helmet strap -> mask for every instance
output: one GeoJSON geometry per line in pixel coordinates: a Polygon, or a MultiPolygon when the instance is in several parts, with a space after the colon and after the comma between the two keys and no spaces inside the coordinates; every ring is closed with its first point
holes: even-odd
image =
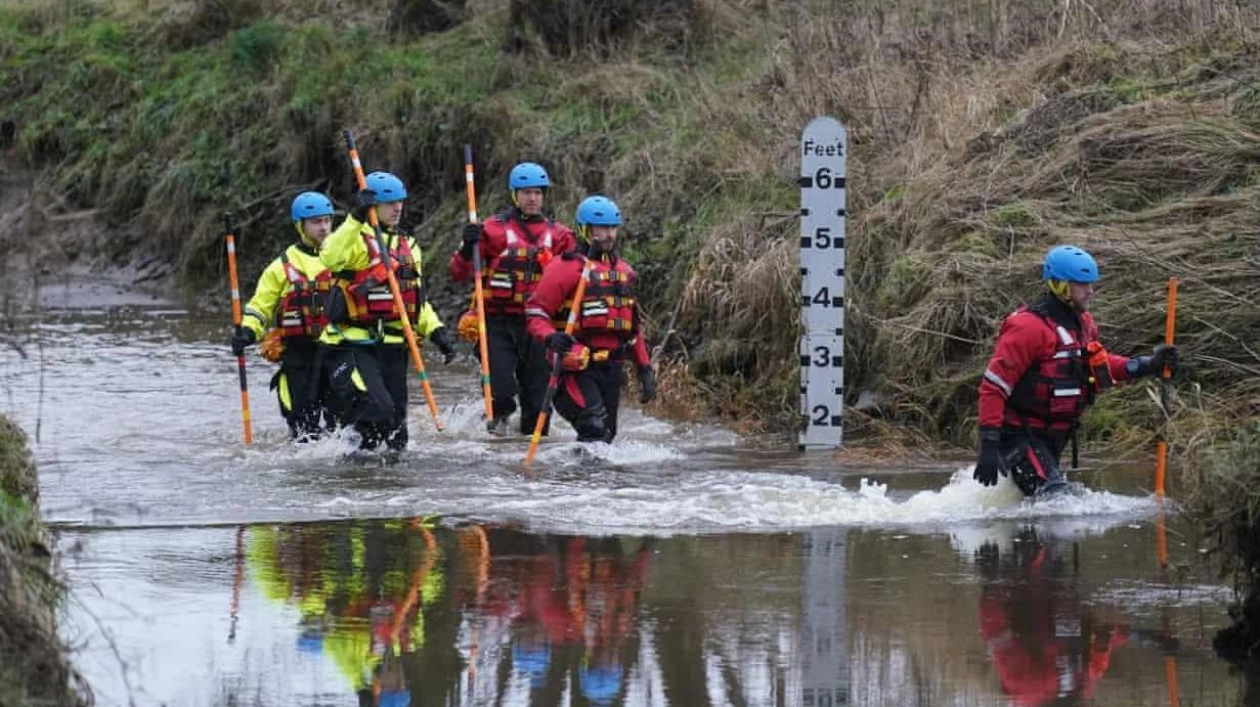
{"type": "Polygon", "coordinates": [[[305,233],[302,220],[294,221],[295,230],[298,232],[300,241],[304,244],[312,248],[319,249],[319,244],[315,242],[312,238],[305,233]]]}
{"type": "Polygon", "coordinates": [[[1051,279],[1046,281],[1047,289],[1060,300],[1067,304],[1072,305],[1069,282],[1064,280],[1051,279]]]}

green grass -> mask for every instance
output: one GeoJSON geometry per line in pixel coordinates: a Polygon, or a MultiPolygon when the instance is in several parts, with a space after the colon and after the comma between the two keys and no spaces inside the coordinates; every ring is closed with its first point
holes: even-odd
{"type": "Polygon", "coordinates": [[[75,705],[80,703],[71,691],[65,650],[54,633],[56,611],[62,596],[62,588],[51,573],[51,562],[32,554],[33,548],[43,548],[49,541],[37,509],[37,482],[24,433],[7,418],[0,417],[0,562],[8,569],[0,577],[0,667],[0,703],[17,707],[42,704],[75,705]]]}
{"type": "MultiPolygon", "coordinates": [[[[641,274],[645,307],[658,319],[685,294],[701,257],[717,276],[763,281],[698,283],[720,302],[692,294],[688,346],[721,339],[727,350],[712,375],[775,391],[793,388],[794,311],[753,312],[744,320],[714,321],[715,314],[743,309],[748,292],[786,309],[796,300],[796,265],[785,249],[796,236],[795,144],[802,125],[822,111],[844,116],[850,131],[850,300],[856,307],[851,328],[872,340],[855,342],[850,390],[878,389],[889,402],[883,419],[950,421],[931,432],[959,441],[970,404],[948,384],[981,368],[997,322],[1034,283],[1008,280],[1036,273],[1034,260],[1055,241],[1119,244],[1105,254],[1110,272],[1156,271],[1123,248],[1131,242],[1180,251],[1158,229],[1167,222],[1197,222],[1228,207],[1191,201],[1238,196],[1213,232],[1238,231],[1240,204],[1257,186],[1253,134],[1260,103],[1249,83],[1226,80],[1248,66],[1251,36],[1223,24],[1187,37],[1179,18],[1152,14],[1115,37],[1075,11],[1060,35],[1043,1],[968,2],[948,18],[924,0],[855,3],[843,17],[827,2],[804,3],[810,20],[779,8],[724,0],[710,5],[712,38],[681,45],[676,31],[623,43],[617,53],[578,50],[572,58],[509,49],[508,12],[483,9],[452,30],[420,36],[382,35],[377,24],[308,16],[294,5],[235,0],[181,16],[91,9],[84,3],[0,11],[0,98],[19,125],[22,148],[70,205],[99,208],[105,219],[141,235],[112,243],[113,253],[144,252],[178,263],[185,292],[225,301],[219,213],[231,209],[241,223],[241,272],[246,283],[293,235],[284,215],[295,191],[320,188],[345,207],[354,189],[339,131],[354,129],[366,169],[389,169],[402,175],[411,193],[404,224],[419,228],[436,291],[463,215],[462,144],[474,145],[482,215],[508,204],[503,175],[522,158],[545,163],[554,180],[548,204],[563,222],[590,191],[611,195],[627,216],[623,252],[641,274]],[[1021,25],[1014,35],[1000,33],[999,14],[1021,25]],[[983,132],[990,147],[970,153],[966,146],[983,132]],[[766,333],[742,328],[760,320],[782,329],[766,333]],[[902,329],[878,330],[882,321],[897,321],[902,329]],[[765,268],[742,267],[769,255],[765,268]]],[[[1102,317],[1131,335],[1151,317],[1102,304],[1102,317]]],[[[1246,257],[1254,241],[1245,230],[1241,242],[1211,251],[1246,257]]],[[[1205,365],[1201,380],[1230,382],[1234,374],[1205,365]]],[[[1122,19],[1099,7],[1105,24],[1122,19]]]]}
{"type": "MultiPolygon", "coordinates": [[[[636,153],[657,152],[664,143],[686,151],[678,137],[706,132],[684,109],[688,68],[665,62],[656,66],[627,64],[623,70],[576,71],[560,62],[526,60],[503,54],[494,38],[502,36],[503,18],[493,14],[444,33],[406,40],[384,39],[364,27],[342,30],[317,21],[298,23],[280,17],[255,20],[202,43],[170,49],[150,40],[159,30],[142,19],[68,13],[53,31],[33,34],[21,30],[32,18],[26,11],[0,10],[0,36],[13,40],[0,56],[0,70],[18,76],[7,97],[25,150],[53,174],[55,188],[74,203],[101,208],[117,224],[140,217],[146,247],[182,264],[184,286],[190,291],[219,284],[217,212],[250,204],[253,212],[239,216],[273,224],[297,185],[315,185],[345,204],[352,187],[338,138],[342,126],[356,129],[367,169],[386,165],[409,179],[412,192],[420,195],[415,213],[441,211],[460,194],[450,186],[463,142],[474,142],[485,178],[493,180],[524,155],[558,162],[564,145],[586,150],[574,159],[590,168],[636,153]]],[[[704,81],[734,81],[747,72],[748,43],[738,53],[711,52],[714,67],[701,72],[704,81]]],[[[244,254],[243,270],[251,272],[290,235],[287,228],[268,227],[244,254]]],[[[577,203],[582,185],[572,183],[557,191],[556,202],[577,203]]]]}

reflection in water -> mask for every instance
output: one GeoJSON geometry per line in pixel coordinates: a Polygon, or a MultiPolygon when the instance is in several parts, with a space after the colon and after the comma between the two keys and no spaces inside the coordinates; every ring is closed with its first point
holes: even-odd
{"type": "Polygon", "coordinates": [[[1006,552],[993,543],[985,543],[976,559],[983,578],[979,618],[982,637],[1004,692],[1017,705],[1029,707],[1050,704],[1073,704],[1093,696],[1095,683],[1108,671],[1113,650],[1129,641],[1129,626],[1105,609],[1096,609],[1082,599],[1075,581],[1078,565],[1074,558],[1076,545],[1065,541],[1039,537],[1036,529],[1031,527],[1020,533],[1006,552]]]}
{"type": "Polygon", "coordinates": [[[108,640],[76,636],[102,704],[134,704],[382,706],[793,705],[804,707],[851,705],[1171,705],[1165,671],[1174,656],[1186,705],[1234,702],[1239,685],[1210,653],[1211,618],[1222,600],[1216,586],[1157,580],[1153,528],[1133,523],[1064,531],[1047,523],[1004,522],[921,535],[874,529],[821,528],[804,533],[703,535],[656,538],[552,534],[452,520],[401,519],[264,526],[64,532],[63,543],[82,546],[74,571],[101,591],[79,597],[114,633],[108,640]],[[131,681],[119,681],[115,645],[131,681]]]}
{"type": "Polygon", "coordinates": [[[308,656],[327,656],[358,695],[360,704],[404,705],[409,703],[407,679],[401,660],[427,643],[423,606],[441,600],[445,589],[445,571],[439,564],[439,549],[431,531],[420,520],[387,522],[373,525],[308,525],[253,528],[247,546],[250,572],[268,599],[286,602],[298,610],[300,630],[296,648],[308,656]]]}
{"type": "Polygon", "coordinates": [[[845,604],[846,528],[820,529],[805,537],[805,578],[801,649],[803,662],[801,699],[803,704],[812,707],[830,707],[849,704],[849,680],[846,645],[845,604]]]}
{"type": "MultiPolygon", "coordinates": [[[[1082,701],[1111,705],[1177,704],[1165,691],[1179,672],[1186,704],[1230,704],[1239,690],[1206,646],[1229,596],[1196,562],[1177,534],[1152,533],[1153,500],[1131,476],[1095,475],[1086,494],[1029,505],[1012,485],[980,488],[967,470],[837,470],[832,456],[749,451],[725,430],[671,424],[626,409],[626,438],[601,451],[597,464],[575,455],[564,431],[540,452],[547,473],[534,480],[520,478],[521,444],[486,443],[478,404],[465,399],[476,369],[458,363],[433,382],[448,428],[441,436],[419,421],[413,448],[393,467],[338,463],[338,439],[294,449],[278,416],[258,416],[259,445],[240,446],[235,368],[220,342],[224,323],[181,313],[104,310],[51,317],[37,325],[39,357],[0,352],[8,413],[38,436],[44,512],[59,528],[72,594],[70,639],[102,705],[560,705],[1010,705],[1010,680],[1033,680],[1039,652],[1014,669],[999,651],[1030,635],[1058,650],[1055,701],[1082,701]],[[1006,611],[1006,627],[995,640],[977,623],[977,607],[987,600],[1006,611]],[[325,520],[442,513],[444,522],[329,522],[325,520]],[[1064,625],[1037,623],[1027,606],[1048,603],[1064,625]],[[1175,580],[1155,569],[1155,541],[1172,557],[1175,580]],[[1012,541],[1030,528],[1046,559],[1012,541]],[[517,531],[505,522],[559,534],[517,531]],[[474,519],[498,525],[452,525],[474,519]]],[[[266,388],[266,366],[255,366],[250,387],[266,388]]]]}
{"type": "Polygon", "coordinates": [[[295,525],[251,529],[248,545],[249,572],[267,597],[297,609],[301,631],[297,648],[305,654],[331,659],[362,705],[382,706],[478,703],[489,696],[529,692],[542,704],[556,703],[568,690],[581,696],[586,705],[611,705],[624,695],[626,674],[636,666],[639,601],[650,559],[651,540],[593,539],[553,535],[532,536],[510,530],[467,526],[436,537],[431,525],[418,519],[367,524],[295,525]]]}

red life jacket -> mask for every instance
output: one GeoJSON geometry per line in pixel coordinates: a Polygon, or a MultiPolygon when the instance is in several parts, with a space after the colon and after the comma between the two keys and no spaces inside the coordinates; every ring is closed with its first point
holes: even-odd
{"type": "Polygon", "coordinates": [[[1016,384],[1007,402],[1005,424],[1066,433],[1074,427],[1087,406],[1093,401],[1095,387],[1091,384],[1085,351],[1089,343],[1082,329],[1072,330],[1035,308],[1026,308],[1037,316],[1055,333],[1055,347],[1034,361],[1016,384]]]}
{"type": "MultiPolygon", "coordinates": [[[[396,321],[400,319],[396,310],[382,259],[374,237],[364,233],[369,257],[369,266],[361,270],[349,272],[345,271],[334,274],[334,284],[344,291],[344,298],[348,312],[347,321],[336,323],[374,324],[381,321],[396,321]]],[[[399,234],[389,254],[401,294],[407,317],[413,321],[426,300],[419,270],[406,237],[399,234]]]]}
{"type": "Polygon", "coordinates": [[[275,316],[275,326],[280,332],[281,338],[296,337],[318,338],[328,323],[326,304],[328,294],[332,285],[332,274],[325,268],[313,280],[292,264],[285,251],[280,257],[286,277],[291,287],[290,291],[279,301],[275,316]]]}
{"type": "Polygon", "coordinates": [[[510,303],[522,305],[536,287],[543,270],[553,257],[553,234],[550,222],[544,234],[531,244],[512,227],[512,220],[499,217],[506,225],[505,229],[506,247],[496,258],[493,267],[484,275],[488,294],[487,307],[494,312],[505,308],[501,306],[510,303]]]}
{"type": "MultiPolygon", "coordinates": [[[[634,337],[637,304],[630,278],[632,270],[624,261],[618,259],[613,263],[597,258],[591,264],[582,302],[580,304],[574,334],[588,341],[593,335],[613,333],[624,342],[634,337]]],[[[572,305],[571,301],[557,311],[555,318],[557,329],[563,329],[572,305]]],[[[591,354],[595,360],[603,360],[598,350],[591,354]]]]}

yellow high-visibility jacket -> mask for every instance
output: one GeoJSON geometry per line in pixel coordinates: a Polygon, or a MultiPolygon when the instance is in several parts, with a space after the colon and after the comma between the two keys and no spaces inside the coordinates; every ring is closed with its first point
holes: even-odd
{"type": "Polygon", "coordinates": [[[268,330],[276,326],[276,310],[282,300],[294,290],[293,285],[285,271],[283,262],[285,258],[312,283],[327,269],[320,259],[317,248],[303,241],[291,245],[284,251],[284,257],[277,257],[262,272],[252,296],[245,308],[241,324],[254,332],[256,340],[261,341],[268,330]]]}
{"type": "MultiPolygon", "coordinates": [[[[355,273],[372,267],[371,254],[368,249],[368,239],[375,240],[375,234],[371,225],[360,222],[352,216],[348,217],[325,241],[320,251],[320,260],[337,277],[352,279],[355,273]]],[[[356,324],[342,324],[330,323],[321,336],[319,342],[332,345],[344,343],[363,344],[379,343],[399,345],[405,342],[401,320],[380,322],[375,328],[356,324]]],[[[412,324],[417,337],[429,337],[444,325],[430,303],[425,299],[419,306],[412,324]]],[[[416,269],[421,279],[423,266],[422,251],[414,239],[382,226],[386,246],[392,251],[399,247],[400,238],[405,238],[414,259],[416,269]]]]}

